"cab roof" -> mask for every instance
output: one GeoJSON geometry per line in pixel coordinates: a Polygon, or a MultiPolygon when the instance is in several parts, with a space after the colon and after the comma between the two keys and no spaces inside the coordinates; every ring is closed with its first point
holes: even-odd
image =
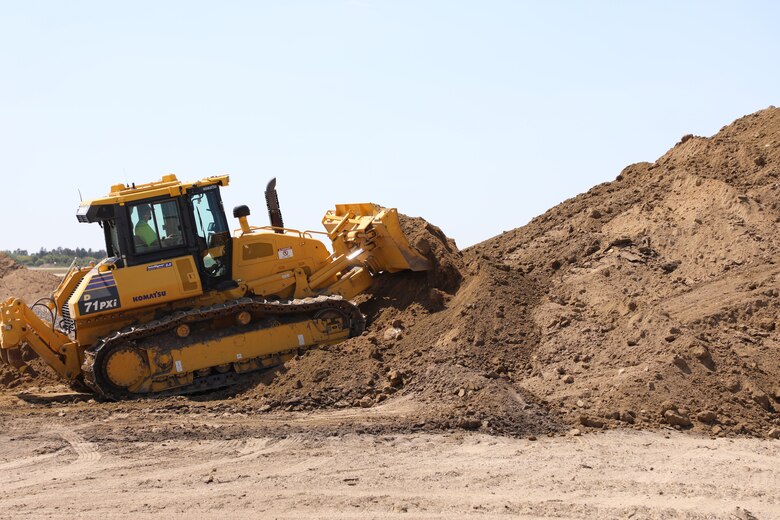
{"type": "Polygon", "coordinates": [[[189,189],[214,185],[227,186],[229,182],[229,175],[212,176],[193,182],[182,182],[178,180],[175,174],[167,174],[162,176],[161,180],[143,184],[133,185],[117,184],[112,186],[108,195],[101,198],[81,202],[76,216],[80,222],[95,222],[113,217],[113,210],[108,208],[113,206],[167,195],[173,197],[182,195],[189,189]]]}

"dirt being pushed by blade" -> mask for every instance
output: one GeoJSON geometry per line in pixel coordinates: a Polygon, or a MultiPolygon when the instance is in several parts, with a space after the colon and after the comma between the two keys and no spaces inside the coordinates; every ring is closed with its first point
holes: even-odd
{"type": "MultiPolygon", "coordinates": [[[[6,255],[0,253],[0,303],[11,297],[19,298],[29,305],[33,304],[41,298],[51,297],[60,282],[59,278],[49,273],[42,271],[29,270],[18,264],[6,255]]],[[[0,364],[0,389],[12,389],[16,390],[49,384],[56,381],[54,374],[41,360],[35,359],[37,357],[31,349],[25,348],[23,352],[23,358],[31,367],[23,373],[12,367],[0,364]]],[[[41,315],[45,321],[49,321],[49,314],[41,315]]]]}
{"type": "Polygon", "coordinates": [[[512,382],[516,368],[530,362],[528,346],[538,342],[529,315],[528,288],[523,276],[475,259],[466,260],[453,241],[438,228],[419,218],[401,216],[402,227],[411,244],[431,260],[434,268],[426,272],[404,272],[381,276],[369,292],[359,298],[358,303],[370,322],[364,335],[333,346],[311,350],[285,364],[282,369],[263,375],[259,385],[242,394],[239,399],[255,401],[264,409],[305,410],[375,407],[388,401],[406,402],[394,423],[400,429],[463,429],[523,435],[536,435],[560,430],[564,427],[551,418],[545,406],[529,393],[512,382]]]}

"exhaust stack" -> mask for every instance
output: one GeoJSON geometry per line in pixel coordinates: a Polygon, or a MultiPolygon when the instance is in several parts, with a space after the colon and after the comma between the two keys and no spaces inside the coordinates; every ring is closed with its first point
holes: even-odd
{"type": "MultiPolygon", "coordinates": [[[[269,216],[271,226],[275,228],[284,228],[283,220],[277,193],[275,188],[276,184],[276,178],[272,178],[268,184],[265,191],[265,195],[269,216]]],[[[284,233],[284,229],[276,229],[274,232],[282,234],[284,233]]]]}

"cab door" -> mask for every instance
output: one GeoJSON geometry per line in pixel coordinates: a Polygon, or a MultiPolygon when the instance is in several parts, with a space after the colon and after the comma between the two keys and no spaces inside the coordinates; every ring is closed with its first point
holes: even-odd
{"type": "Polygon", "coordinates": [[[192,226],[191,232],[197,245],[197,251],[195,259],[199,266],[199,270],[203,287],[207,289],[223,289],[236,285],[232,278],[232,240],[219,191],[217,184],[209,186],[193,188],[187,191],[187,199],[192,226]]]}

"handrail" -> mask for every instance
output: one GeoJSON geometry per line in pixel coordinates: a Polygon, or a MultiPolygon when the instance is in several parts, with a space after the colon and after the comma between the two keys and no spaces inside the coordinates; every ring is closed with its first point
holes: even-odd
{"type": "MultiPolygon", "coordinates": [[[[308,230],[302,231],[290,228],[271,226],[249,226],[249,231],[263,230],[276,231],[280,230],[296,234],[301,238],[306,238],[306,235],[317,234],[328,236],[328,233],[320,231],[308,230]]],[[[233,229],[233,234],[240,232],[243,234],[245,234],[241,228],[233,229]]]]}

